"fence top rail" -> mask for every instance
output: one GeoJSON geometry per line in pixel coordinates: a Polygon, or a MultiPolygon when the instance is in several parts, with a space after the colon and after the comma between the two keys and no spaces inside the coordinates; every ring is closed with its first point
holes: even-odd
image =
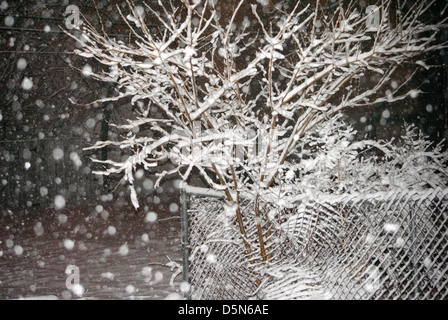
{"type": "Polygon", "coordinates": [[[203,196],[213,198],[223,198],[226,196],[225,195],[223,191],[219,191],[207,188],[191,186],[184,182],[181,182],[179,186],[181,190],[184,190],[188,195],[199,196],[203,196]]]}
{"type": "MultiPolygon", "coordinates": [[[[346,193],[341,195],[337,195],[329,194],[331,195],[320,194],[309,197],[309,195],[306,196],[306,200],[322,201],[323,200],[328,203],[352,203],[358,201],[395,201],[402,201],[403,199],[417,201],[431,200],[436,201],[448,196],[448,188],[443,189],[439,187],[435,188],[428,188],[427,190],[409,189],[396,188],[388,191],[384,191],[362,194],[364,193],[346,193]]],[[[297,203],[303,202],[303,199],[297,199],[297,203]]]]}
{"type": "MultiPolygon", "coordinates": [[[[418,190],[406,190],[397,188],[397,189],[369,194],[353,193],[354,194],[335,195],[331,194],[327,195],[321,194],[310,197],[308,194],[301,195],[301,197],[297,197],[291,201],[295,206],[303,202],[313,201],[320,201],[324,200],[328,203],[344,203],[349,204],[358,201],[373,201],[377,200],[390,201],[395,199],[395,201],[403,201],[403,199],[396,197],[401,196],[407,198],[407,200],[413,199],[415,201],[431,200],[436,201],[448,196],[448,188],[443,189],[441,188],[429,189],[424,191],[418,190]]],[[[187,195],[194,196],[200,196],[220,199],[225,198],[225,192],[208,188],[192,186],[182,181],[179,186],[187,195]]]]}

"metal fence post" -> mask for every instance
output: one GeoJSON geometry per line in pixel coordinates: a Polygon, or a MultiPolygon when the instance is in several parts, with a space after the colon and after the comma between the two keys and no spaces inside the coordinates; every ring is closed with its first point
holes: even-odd
{"type": "MultiPolygon", "coordinates": [[[[187,203],[188,199],[186,189],[182,187],[180,191],[181,200],[180,198],[181,206],[181,217],[182,239],[182,243],[183,265],[183,281],[189,284],[189,231],[188,229],[189,225],[187,207],[187,203]]],[[[190,298],[190,291],[184,295],[189,300],[190,298]]]]}
{"type": "Polygon", "coordinates": [[[416,227],[417,229],[416,220],[416,215],[412,209],[411,211],[411,227],[412,233],[411,237],[412,245],[412,263],[413,275],[414,295],[414,299],[418,300],[419,292],[418,272],[417,259],[418,261],[417,256],[418,255],[417,248],[417,243],[416,231],[417,233],[416,227]]]}

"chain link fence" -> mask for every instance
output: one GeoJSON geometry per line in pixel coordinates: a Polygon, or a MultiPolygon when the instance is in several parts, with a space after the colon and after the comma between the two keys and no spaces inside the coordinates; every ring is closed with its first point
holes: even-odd
{"type": "Polygon", "coordinates": [[[270,204],[262,204],[261,209],[262,215],[256,218],[255,201],[247,199],[241,201],[240,208],[246,233],[244,238],[235,220],[235,211],[219,193],[188,187],[182,189],[184,239],[184,277],[190,284],[189,298],[194,299],[399,299],[446,299],[448,294],[448,189],[431,189],[426,192],[405,190],[367,195],[326,196],[297,201],[292,208],[284,208],[270,204]],[[262,259],[258,225],[261,227],[263,242],[267,256],[266,261],[262,259]]]}

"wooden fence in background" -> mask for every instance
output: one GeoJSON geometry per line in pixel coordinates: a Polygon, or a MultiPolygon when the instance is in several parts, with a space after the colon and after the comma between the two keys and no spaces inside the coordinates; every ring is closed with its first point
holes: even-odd
{"type": "Polygon", "coordinates": [[[97,199],[104,193],[102,177],[91,173],[92,161],[88,158],[92,155],[82,150],[87,144],[84,138],[53,138],[7,141],[0,141],[0,212],[29,210],[38,207],[55,207],[55,197],[59,195],[65,199],[66,205],[78,204],[87,201],[93,201],[97,199]]]}

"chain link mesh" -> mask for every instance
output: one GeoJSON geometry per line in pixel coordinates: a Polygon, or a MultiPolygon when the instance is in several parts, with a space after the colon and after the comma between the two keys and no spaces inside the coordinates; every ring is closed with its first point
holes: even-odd
{"type": "Polygon", "coordinates": [[[446,299],[448,294],[448,190],[432,189],[424,193],[417,191],[399,191],[366,195],[326,196],[297,202],[293,208],[279,208],[272,204],[261,204],[261,216],[257,219],[254,200],[241,200],[240,209],[246,236],[242,236],[233,210],[222,200],[195,195],[190,197],[188,203],[191,299],[198,299],[373,299],[446,299]],[[266,258],[261,254],[260,228],[262,232],[262,242],[265,248],[266,258]]]}

